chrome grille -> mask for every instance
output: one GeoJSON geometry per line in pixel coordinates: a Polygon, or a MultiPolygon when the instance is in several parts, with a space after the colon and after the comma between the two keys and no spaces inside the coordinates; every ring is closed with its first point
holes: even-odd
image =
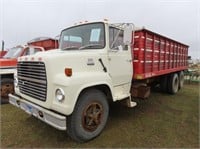
{"type": "Polygon", "coordinates": [[[18,81],[20,92],[31,97],[39,100],[44,101],[46,100],[47,88],[47,82],[46,75],[45,64],[42,62],[18,62],[17,67],[18,81]]]}

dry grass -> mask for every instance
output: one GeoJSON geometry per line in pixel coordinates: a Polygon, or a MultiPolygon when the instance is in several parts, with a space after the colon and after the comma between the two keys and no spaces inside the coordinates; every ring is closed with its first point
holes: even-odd
{"type": "Polygon", "coordinates": [[[108,123],[105,129],[101,135],[92,141],[82,144],[77,143],[70,139],[65,132],[57,130],[35,118],[28,115],[21,110],[16,108],[11,105],[1,105],[1,147],[22,148],[29,148],[33,147],[44,148],[56,148],[79,147],[83,148],[92,147],[135,147],[143,148],[147,147],[180,148],[198,148],[199,146],[199,85],[185,85],[181,91],[175,95],[169,95],[156,92],[152,93],[149,99],[147,100],[138,101],[138,106],[132,109],[124,107],[119,104],[112,104],[108,123]]]}

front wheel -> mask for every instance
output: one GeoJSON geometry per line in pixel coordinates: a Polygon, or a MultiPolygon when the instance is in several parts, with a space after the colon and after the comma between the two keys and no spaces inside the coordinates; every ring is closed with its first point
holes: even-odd
{"type": "Polygon", "coordinates": [[[83,93],[78,100],[73,112],[67,119],[67,131],[70,137],[75,140],[79,142],[85,142],[90,140],[96,137],[101,133],[105,126],[108,118],[109,112],[109,108],[107,100],[105,94],[100,91],[95,89],[91,89],[83,93]]]}

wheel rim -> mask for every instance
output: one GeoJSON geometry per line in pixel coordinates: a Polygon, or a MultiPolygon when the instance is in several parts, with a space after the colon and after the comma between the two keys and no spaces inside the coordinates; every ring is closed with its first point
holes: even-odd
{"type": "Polygon", "coordinates": [[[90,131],[91,132],[96,130],[101,123],[103,114],[103,108],[101,104],[94,102],[92,103],[90,103],[84,110],[82,116],[82,123],[83,127],[86,131],[90,131]]]}
{"type": "Polygon", "coordinates": [[[14,86],[13,85],[9,83],[4,83],[6,84],[2,84],[1,89],[1,96],[8,98],[8,94],[10,93],[14,93],[14,86]]]}

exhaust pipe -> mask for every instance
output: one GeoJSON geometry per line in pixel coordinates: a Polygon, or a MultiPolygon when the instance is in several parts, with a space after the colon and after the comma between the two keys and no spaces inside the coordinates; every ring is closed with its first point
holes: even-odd
{"type": "Polygon", "coordinates": [[[4,40],[2,40],[2,51],[4,51],[4,40]]]}

